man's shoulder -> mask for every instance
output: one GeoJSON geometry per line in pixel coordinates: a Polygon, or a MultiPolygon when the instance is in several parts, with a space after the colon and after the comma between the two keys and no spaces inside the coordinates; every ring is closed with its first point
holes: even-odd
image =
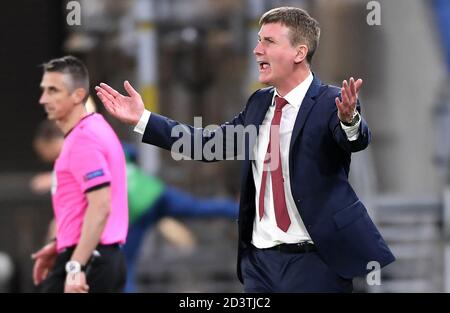
{"type": "Polygon", "coordinates": [[[331,95],[335,95],[340,94],[341,88],[335,85],[328,84],[323,86],[326,87],[326,92],[331,95]]]}
{"type": "Polygon", "coordinates": [[[274,91],[274,87],[272,86],[266,86],[268,87],[261,88],[255,91],[258,93],[263,94],[272,93],[274,91]]]}
{"type": "Polygon", "coordinates": [[[330,101],[334,104],[335,98],[340,95],[341,90],[340,87],[331,84],[327,84],[321,83],[319,89],[317,96],[318,101],[324,101],[328,102],[330,101]]]}
{"type": "Polygon", "coordinates": [[[253,101],[259,101],[267,99],[267,97],[269,97],[273,96],[274,88],[273,86],[269,86],[267,87],[258,89],[251,94],[248,101],[250,102],[253,101]]]}

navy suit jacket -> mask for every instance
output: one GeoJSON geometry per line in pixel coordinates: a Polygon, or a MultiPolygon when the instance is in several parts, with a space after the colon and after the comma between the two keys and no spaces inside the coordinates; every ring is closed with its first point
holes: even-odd
{"type": "MultiPolygon", "coordinates": [[[[315,77],[301,105],[294,125],[289,150],[289,172],[292,193],[300,215],[317,248],[318,253],[327,265],[344,278],[351,278],[368,273],[373,267],[367,268],[369,262],[376,261],[382,267],[394,261],[395,258],[369,216],[366,209],[355,193],[348,181],[351,153],[365,149],[370,142],[371,134],[366,122],[361,116],[360,133],[356,141],[349,141],[339,122],[334,98],[340,95],[340,88],[323,84],[315,77]]],[[[240,136],[230,132],[230,126],[245,126],[253,125],[259,128],[271,103],[274,89],[270,87],[256,91],[249,99],[243,111],[231,121],[222,125],[214,131],[206,131],[188,126],[152,113],[146,128],[142,141],[170,150],[173,144],[182,137],[190,139],[192,146],[196,140],[204,145],[213,138],[218,142],[223,142],[223,158],[243,154],[242,182],[240,198],[238,259],[237,268],[238,277],[242,281],[240,266],[241,256],[250,246],[256,209],[255,188],[251,164],[253,144],[256,137],[243,132],[240,136]],[[171,134],[174,127],[182,128],[182,132],[171,134]],[[245,147],[244,151],[239,150],[241,146],[245,147]]],[[[180,152],[194,158],[193,149],[179,149],[180,152]]],[[[201,161],[217,161],[202,157],[201,161]]],[[[359,102],[356,108],[360,111],[359,102]]]]}

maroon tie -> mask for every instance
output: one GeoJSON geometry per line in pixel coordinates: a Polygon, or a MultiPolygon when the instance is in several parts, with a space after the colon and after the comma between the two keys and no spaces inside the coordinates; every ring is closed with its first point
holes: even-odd
{"type": "Polygon", "coordinates": [[[276,96],[275,101],[276,106],[274,115],[271,123],[268,148],[264,160],[262,179],[259,197],[259,215],[261,220],[264,215],[264,198],[267,181],[267,173],[270,169],[272,185],[272,193],[273,197],[276,221],[279,228],[285,232],[287,231],[291,223],[287,209],[284,187],[284,180],[282,172],[282,168],[280,150],[280,145],[279,132],[282,109],[288,102],[283,98],[276,96]]]}

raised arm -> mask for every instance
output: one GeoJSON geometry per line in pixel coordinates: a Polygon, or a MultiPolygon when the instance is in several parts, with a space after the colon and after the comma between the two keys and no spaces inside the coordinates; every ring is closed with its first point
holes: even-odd
{"type": "Polygon", "coordinates": [[[329,126],[337,143],[346,151],[349,153],[360,151],[367,147],[371,139],[371,134],[365,119],[360,115],[361,109],[358,97],[358,93],[362,85],[362,79],[355,80],[351,77],[348,83],[345,79],[340,91],[340,97],[335,97],[336,109],[331,117],[329,126]]]}
{"type": "MultiPolygon", "coordinates": [[[[244,145],[243,141],[248,136],[250,143],[256,138],[257,132],[256,127],[249,126],[244,128],[245,124],[245,120],[246,108],[229,122],[221,125],[213,130],[207,130],[201,127],[194,127],[177,122],[152,112],[146,123],[145,131],[143,134],[143,142],[150,144],[172,151],[175,158],[181,155],[196,160],[209,162],[221,160],[238,156],[249,152],[244,150],[244,145]]],[[[145,108],[141,97],[128,81],[124,81],[124,86],[129,96],[125,96],[106,84],[102,83],[96,87],[97,94],[107,110],[112,115],[121,121],[134,126],[137,125],[143,115],[145,108]]]]}

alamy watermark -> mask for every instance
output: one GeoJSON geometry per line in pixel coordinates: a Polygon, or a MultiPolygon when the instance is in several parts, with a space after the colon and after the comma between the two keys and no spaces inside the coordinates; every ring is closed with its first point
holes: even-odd
{"type": "MultiPolygon", "coordinates": [[[[81,5],[79,1],[68,1],[66,8],[68,12],[66,18],[67,25],[72,26],[81,26],[81,5]]],[[[369,12],[366,17],[366,21],[369,26],[377,26],[381,25],[381,5],[379,1],[372,0],[367,3],[366,8],[369,12]]]]}
{"type": "Polygon", "coordinates": [[[381,6],[379,2],[380,1],[369,1],[366,6],[366,9],[370,12],[367,14],[366,21],[369,26],[377,26],[381,25],[381,6]]]}
{"type": "MultiPolygon", "coordinates": [[[[215,125],[209,125],[203,128],[202,125],[202,117],[194,117],[194,123],[193,127],[181,124],[176,125],[171,131],[171,137],[173,141],[171,148],[171,155],[174,160],[198,160],[209,161],[232,160],[255,160],[253,149],[258,133],[258,127],[255,125],[249,125],[245,126],[241,125],[225,124],[221,126],[215,125]]],[[[270,125],[270,143],[264,149],[265,154],[264,159],[264,170],[276,170],[280,163],[280,146],[279,125],[270,125]]]]}
{"type": "Polygon", "coordinates": [[[81,4],[77,1],[69,1],[66,6],[66,10],[69,11],[66,17],[66,21],[69,26],[80,26],[81,24],[81,4]]]}
{"type": "Polygon", "coordinates": [[[366,269],[368,270],[372,270],[367,274],[366,278],[366,281],[369,286],[380,286],[381,284],[381,267],[379,262],[375,261],[372,261],[368,263],[366,269]]]}

